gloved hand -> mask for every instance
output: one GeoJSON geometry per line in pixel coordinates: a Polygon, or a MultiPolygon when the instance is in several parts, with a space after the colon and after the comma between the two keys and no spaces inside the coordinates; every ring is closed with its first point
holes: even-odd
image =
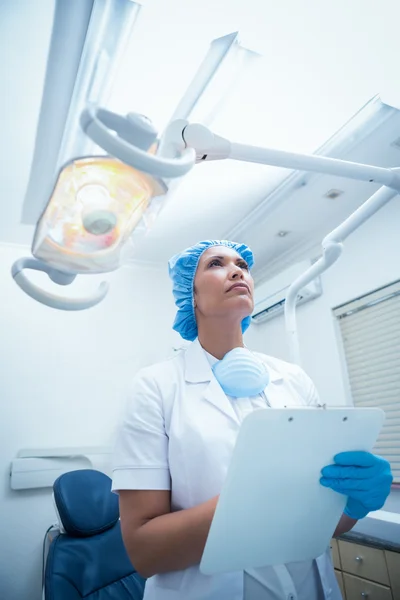
{"type": "Polygon", "coordinates": [[[384,504],[390,492],[393,477],[391,471],[390,464],[384,459],[367,452],[343,452],[334,457],[335,464],[323,468],[320,483],[324,486],[349,497],[344,513],[353,519],[362,519],[371,511],[379,510],[384,504]]]}

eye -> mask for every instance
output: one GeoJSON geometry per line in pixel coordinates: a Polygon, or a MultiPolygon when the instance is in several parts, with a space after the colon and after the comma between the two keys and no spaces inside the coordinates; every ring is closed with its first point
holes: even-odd
{"type": "Polygon", "coordinates": [[[221,260],[217,259],[213,259],[208,265],[209,269],[211,267],[218,266],[222,266],[221,260]]]}
{"type": "Polygon", "coordinates": [[[249,270],[249,266],[248,265],[245,261],[240,261],[242,262],[238,263],[238,266],[241,266],[239,267],[248,271],[249,270]]]}

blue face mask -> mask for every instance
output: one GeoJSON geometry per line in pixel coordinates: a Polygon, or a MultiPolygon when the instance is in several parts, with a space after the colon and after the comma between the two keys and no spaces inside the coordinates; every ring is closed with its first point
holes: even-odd
{"type": "Polygon", "coordinates": [[[269,374],[264,364],[259,360],[247,349],[239,347],[232,350],[225,355],[224,358],[214,365],[212,369],[215,377],[223,390],[227,395],[238,398],[243,397],[254,396],[264,391],[269,382],[269,374]]]}

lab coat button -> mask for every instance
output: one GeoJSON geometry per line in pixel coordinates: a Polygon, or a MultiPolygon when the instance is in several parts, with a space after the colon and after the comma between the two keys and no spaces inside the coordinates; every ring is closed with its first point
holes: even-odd
{"type": "Polygon", "coordinates": [[[296,598],[294,594],[290,593],[287,598],[287,600],[296,600],[296,598]]]}

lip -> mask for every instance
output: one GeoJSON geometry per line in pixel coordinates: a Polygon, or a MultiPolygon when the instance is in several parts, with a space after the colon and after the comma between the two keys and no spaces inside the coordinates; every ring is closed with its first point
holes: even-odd
{"type": "Polygon", "coordinates": [[[248,293],[250,293],[250,289],[248,285],[246,283],[242,282],[241,283],[237,283],[233,284],[230,288],[228,288],[227,292],[229,292],[234,289],[237,288],[245,289],[248,293]]]}

